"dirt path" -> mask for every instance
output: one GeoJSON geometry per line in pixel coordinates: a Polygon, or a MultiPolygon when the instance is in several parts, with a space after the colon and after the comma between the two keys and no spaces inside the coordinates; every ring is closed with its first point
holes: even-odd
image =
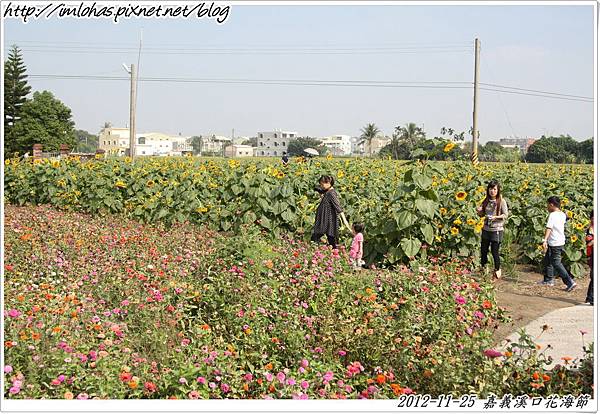
{"type": "Polygon", "coordinates": [[[495,342],[500,342],[518,329],[525,326],[530,322],[551,311],[584,303],[589,281],[588,276],[577,280],[578,286],[573,292],[563,292],[564,286],[560,279],[556,279],[554,287],[536,285],[542,279],[542,275],[530,267],[520,265],[517,269],[517,277],[512,279],[506,278],[496,282],[497,289],[496,296],[499,305],[506,308],[512,318],[512,322],[500,326],[494,334],[495,342]]]}

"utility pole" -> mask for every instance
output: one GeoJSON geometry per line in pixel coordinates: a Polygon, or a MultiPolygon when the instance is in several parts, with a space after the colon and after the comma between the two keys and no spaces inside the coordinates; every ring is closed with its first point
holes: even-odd
{"type": "Polygon", "coordinates": [[[473,164],[477,165],[479,163],[478,158],[478,139],[477,116],[478,97],[479,83],[479,66],[480,46],[480,42],[477,37],[475,40],[475,57],[474,80],[474,87],[473,110],[473,119],[472,132],[473,146],[471,159],[473,164]]]}
{"type": "Polygon", "coordinates": [[[131,74],[130,102],[130,156],[133,160],[135,156],[135,146],[136,142],[135,127],[136,100],[136,87],[137,83],[136,78],[136,69],[134,64],[131,64],[130,74],[131,74]]]}

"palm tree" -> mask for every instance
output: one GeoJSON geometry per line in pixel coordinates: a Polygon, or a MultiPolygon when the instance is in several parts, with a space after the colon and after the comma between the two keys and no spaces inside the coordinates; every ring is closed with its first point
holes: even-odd
{"type": "Polygon", "coordinates": [[[369,156],[373,155],[372,154],[372,145],[371,145],[373,138],[375,138],[380,132],[380,131],[376,126],[374,123],[370,123],[360,131],[362,132],[360,139],[361,138],[360,144],[364,144],[365,142],[368,144],[369,150],[369,156]]]}
{"type": "Polygon", "coordinates": [[[419,127],[414,123],[408,123],[404,127],[396,126],[396,132],[399,136],[399,138],[403,143],[407,145],[410,150],[414,149],[417,144],[421,140],[425,138],[425,132],[419,127]]]}

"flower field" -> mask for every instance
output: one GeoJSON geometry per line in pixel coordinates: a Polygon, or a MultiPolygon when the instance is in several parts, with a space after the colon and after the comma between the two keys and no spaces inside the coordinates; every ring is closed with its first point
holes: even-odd
{"type": "Polygon", "coordinates": [[[250,224],[276,236],[290,233],[303,240],[309,239],[319,195],[312,190],[321,174],[332,174],[349,220],[365,222],[365,258],[368,263],[407,263],[410,257],[423,258],[444,254],[454,257],[472,257],[478,249],[482,222],[474,208],[484,197],[486,183],[493,178],[500,181],[511,212],[506,228],[506,241],[516,246],[516,253],[503,248],[503,254],[514,254],[513,261],[540,263],[543,255],[539,241],[544,231],[546,216],[546,199],[551,195],[562,197],[569,220],[567,226],[568,240],[563,260],[575,276],[584,274],[584,234],[593,200],[593,167],[577,165],[482,164],[476,168],[467,163],[420,162],[405,164],[395,161],[318,159],[310,163],[295,161],[286,166],[266,160],[209,160],[181,158],[140,159],[133,163],[127,159],[109,159],[83,163],[76,160],[25,162],[12,159],[5,162],[5,200],[12,204],[51,204],[59,209],[97,214],[118,213],[141,222],[190,223],[205,225],[214,230],[239,232],[242,227],[250,224]]]}
{"type": "MultiPolygon", "coordinates": [[[[243,224],[215,204],[231,190],[220,180],[205,180],[197,183],[200,205],[171,204],[176,212],[209,224],[209,228],[186,222],[144,224],[118,215],[90,214],[59,210],[51,206],[7,206],[5,211],[4,324],[4,396],[12,399],[197,398],[394,398],[402,394],[520,394],[538,395],[591,393],[593,366],[591,356],[582,361],[549,361],[538,353],[531,338],[524,338],[504,353],[492,348],[492,329],[507,318],[496,304],[491,284],[475,281],[461,260],[431,256],[429,266],[352,272],[345,251],[309,244],[285,234],[275,239],[262,235],[252,219],[243,224]],[[239,226],[237,235],[214,232],[219,217],[230,219],[231,226],[239,226]]],[[[51,202],[64,209],[125,210],[143,217],[151,208],[134,213],[147,202],[167,207],[179,194],[196,191],[174,183],[173,169],[157,170],[153,162],[134,167],[153,172],[151,177],[132,179],[130,174],[118,173],[117,168],[134,168],[129,164],[110,161],[91,165],[70,164],[9,167],[8,183],[30,183],[30,193],[15,192],[15,186],[7,186],[8,199],[19,201],[51,202]],[[45,187],[36,179],[55,174],[45,187]],[[101,201],[103,206],[90,204],[94,194],[101,201]],[[18,177],[27,168],[34,177],[18,177]],[[163,194],[158,199],[152,179],[163,194]],[[104,180],[93,186],[90,176],[104,180]],[[56,181],[70,180],[65,188],[56,181]]],[[[295,166],[297,176],[289,171],[281,178],[269,176],[273,187],[290,189],[275,179],[310,185],[314,177],[302,177],[303,166],[295,166]]],[[[242,174],[250,166],[208,164],[206,174],[242,174]]],[[[350,205],[372,219],[363,199],[354,200],[348,195],[358,191],[359,185],[342,189],[350,205]]],[[[466,211],[465,200],[452,199],[445,207],[455,217],[466,211]]],[[[287,195],[290,200],[302,200],[308,190],[305,186],[287,195]]],[[[450,237],[443,230],[434,232],[445,244],[450,237]]],[[[297,221],[311,209],[294,211],[297,221]]],[[[446,216],[435,210],[434,219],[441,222],[446,216]]],[[[426,184],[413,172],[412,180],[426,184]]],[[[477,190],[465,185],[467,195],[477,190]]],[[[147,219],[168,217],[157,213],[147,219]]]]}

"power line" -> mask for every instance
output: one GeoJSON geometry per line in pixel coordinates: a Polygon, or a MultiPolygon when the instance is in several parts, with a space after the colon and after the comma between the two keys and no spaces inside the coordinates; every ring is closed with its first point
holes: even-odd
{"type": "Polygon", "coordinates": [[[500,88],[510,89],[512,90],[523,91],[553,95],[568,97],[580,98],[583,99],[592,99],[594,98],[578,95],[574,95],[559,93],[549,92],[537,90],[521,88],[505,86],[501,85],[485,83],[479,83],[482,85],[490,86],[500,88]]]}
{"type": "MultiPolygon", "coordinates": [[[[247,84],[302,85],[345,86],[382,87],[403,88],[422,88],[459,89],[470,88],[473,82],[461,81],[390,81],[368,80],[325,80],[303,79],[261,79],[235,78],[185,78],[163,77],[143,77],[139,81],[148,82],[200,83],[234,83],[247,84]]],[[[493,88],[482,87],[481,90],[521,95],[542,97],[587,102],[593,102],[593,98],[583,97],[579,97],[575,95],[552,93],[548,92],[533,93],[522,92],[493,88]]],[[[118,76],[84,75],[35,74],[31,74],[29,78],[48,79],[68,79],[91,80],[126,80],[130,78],[118,76]]],[[[503,86],[503,88],[513,88],[508,86],[503,86]]]]}

